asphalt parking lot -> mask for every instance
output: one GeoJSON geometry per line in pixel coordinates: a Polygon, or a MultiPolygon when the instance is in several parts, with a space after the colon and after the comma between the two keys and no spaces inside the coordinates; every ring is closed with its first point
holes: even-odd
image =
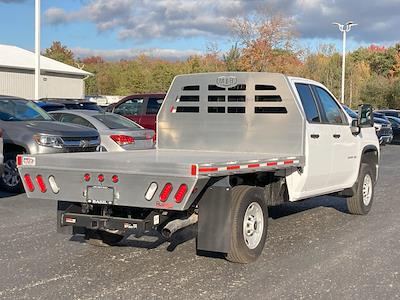
{"type": "Polygon", "coordinates": [[[400,146],[387,146],[383,148],[379,182],[376,187],[374,205],[368,216],[354,216],[347,213],[345,203],[341,198],[323,197],[270,209],[269,234],[265,251],[256,263],[245,265],[232,264],[222,259],[196,256],[192,229],[179,233],[172,243],[160,240],[156,237],[125,240],[122,246],[109,248],[100,248],[88,245],[81,239],[57,234],[55,230],[55,204],[48,201],[28,199],[23,195],[16,196],[1,194],[0,203],[0,299],[158,299],[244,299],[248,297],[255,299],[395,299],[400,297],[400,201],[398,191],[400,179],[400,146]]]}

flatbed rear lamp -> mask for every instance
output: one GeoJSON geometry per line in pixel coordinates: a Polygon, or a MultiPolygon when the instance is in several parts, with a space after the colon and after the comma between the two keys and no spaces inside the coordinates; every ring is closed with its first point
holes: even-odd
{"type": "Polygon", "coordinates": [[[37,175],[36,178],[36,180],[42,193],[45,193],[47,190],[47,188],[44,181],[42,176],[41,175],[37,175]]]}
{"type": "Polygon", "coordinates": [[[184,198],[187,192],[188,188],[186,184],[181,184],[179,188],[178,189],[178,190],[175,195],[175,201],[176,203],[180,203],[184,198]]]}
{"type": "Polygon", "coordinates": [[[172,191],[173,187],[171,183],[167,183],[164,187],[161,193],[160,194],[160,201],[165,202],[168,198],[170,194],[172,191]]]}
{"type": "Polygon", "coordinates": [[[112,182],[114,183],[118,183],[119,179],[118,175],[113,175],[112,178],[112,182]]]}
{"type": "Polygon", "coordinates": [[[25,174],[24,176],[24,180],[27,187],[30,192],[32,192],[36,189],[35,188],[32,181],[30,176],[29,174],[25,174]]]}
{"type": "Polygon", "coordinates": [[[60,190],[60,189],[57,184],[55,180],[55,177],[51,175],[52,176],[49,176],[48,180],[51,188],[54,193],[57,194],[60,190]]]}
{"type": "Polygon", "coordinates": [[[90,181],[91,177],[90,174],[86,173],[84,176],[84,180],[87,182],[90,181]]]}
{"type": "Polygon", "coordinates": [[[153,198],[154,195],[158,188],[158,187],[157,183],[153,182],[152,182],[149,187],[145,195],[145,199],[149,201],[153,198]]]}

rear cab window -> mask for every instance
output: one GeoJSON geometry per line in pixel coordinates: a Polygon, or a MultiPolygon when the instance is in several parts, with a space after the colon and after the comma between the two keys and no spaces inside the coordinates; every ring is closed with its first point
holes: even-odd
{"type": "Polygon", "coordinates": [[[308,84],[300,83],[295,83],[296,88],[300,97],[301,102],[307,118],[308,122],[313,123],[320,123],[321,119],[319,113],[311,88],[308,84]]]}

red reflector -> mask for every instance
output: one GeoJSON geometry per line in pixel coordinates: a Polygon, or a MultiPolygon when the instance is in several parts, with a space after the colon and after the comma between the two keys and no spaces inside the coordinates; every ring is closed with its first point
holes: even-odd
{"type": "Polygon", "coordinates": [[[99,174],[98,176],[98,180],[99,182],[103,182],[104,180],[104,175],[103,174],[99,174]]]}
{"type": "Polygon", "coordinates": [[[47,188],[45,184],[42,176],[41,175],[37,175],[36,178],[36,180],[42,193],[45,193],[47,190],[47,188]]]}
{"type": "Polygon", "coordinates": [[[21,166],[22,164],[22,156],[21,155],[17,155],[17,166],[21,166]]]}
{"type": "Polygon", "coordinates": [[[191,175],[193,176],[197,175],[197,166],[196,165],[192,165],[191,168],[191,175]]]}
{"type": "Polygon", "coordinates": [[[24,176],[24,180],[26,185],[30,192],[33,192],[35,188],[34,187],[33,183],[29,174],[25,174],[24,176]]]}
{"type": "Polygon", "coordinates": [[[285,159],[284,164],[293,164],[293,160],[286,160],[285,159]]]}
{"type": "Polygon", "coordinates": [[[161,193],[160,194],[160,201],[165,202],[168,198],[173,188],[172,184],[171,183],[167,183],[164,187],[161,193]]]}
{"type": "Polygon", "coordinates": [[[239,165],[235,165],[233,166],[229,166],[228,165],[227,170],[235,170],[240,169],[240,166],[239,165]]]}
{"type": "Polygon", "coordinates": [[[250,164],[249,163],[248,168],[256,168],[260,167],[260,164],[250,164]]]}
{"type": "Polygon", "coordinates": [[[110,135],[110,138],[115,141],[118,145],[122,145],[133,144],[135,142],[133,137],[132,136],[122,135],[110,135]]]}
{"type": "Polygon", "coordinates": [[[181,184],[179,188],[178,189],[178,190],[175,195],[175,201],[176,203],[180,203],[183,199],[186,194],[186,193],[188,189],[188,188],[186,184],[181,184]]]}
{"type": "Polygon", "coordinates": [[[118,183],[119,179],[120,178],[116,175],[113,175],[112,178],[112,182],[114,183],[118,183]]]}
{"type": "Polygon", "coordinates": [[[86,173],[84,176],[84,180],[87,182],[90,181],[91,177],[90,174],[86,173]]]}
{"type": "Polygon", "coordinates": [[[199,168],[199,172],[217,172],[218,170],[218,168],[216,167],[206,167],[204,168],[199,168]]]}
{"type": "Polygon", "coordinates": [[[267,166],[276,166],[277,164],[277,162],[269,162],[268,161],[267,166]]]}

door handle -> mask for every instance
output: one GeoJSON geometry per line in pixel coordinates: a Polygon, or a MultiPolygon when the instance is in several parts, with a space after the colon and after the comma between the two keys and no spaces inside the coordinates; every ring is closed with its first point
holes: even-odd
{"type": "Polygon", "coordinates": [[[318,139],[320,135],[318,134],[311,134],[310,137],[314,139],[318,139]]]}
{"type": "Polygon", "coordinates": [[[333,137],[337,139],[340,138],[341,135],[339,134],[333,134],[333,137]]]}

